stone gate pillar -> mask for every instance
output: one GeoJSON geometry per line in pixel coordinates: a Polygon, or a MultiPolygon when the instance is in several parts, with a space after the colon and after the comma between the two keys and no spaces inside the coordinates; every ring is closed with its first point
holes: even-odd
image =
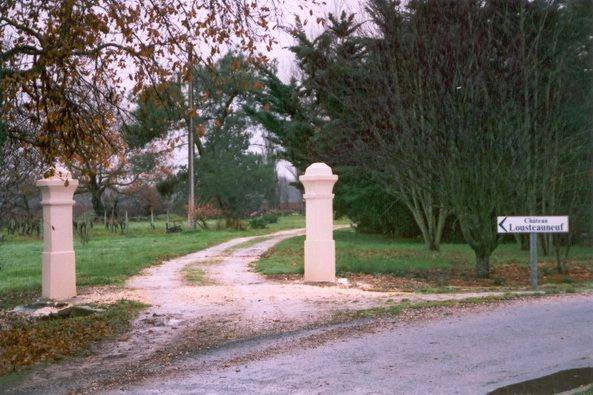
{"type": "Polygon", "coordinates": [[[44,227],[43,231],[44,239],[42,258],[42,297],[57,300],[67,299],[76,296],[76,285],[75,254],[73,248],[73,238],[72,215],[74,202],[73,195],[78,185],[78,181],[73,179],[67,170],[57,169],[51,177],[36,181],[36,185],[40,188],[42,194],[43,218],[44,227]]]}
{"type": "Polygon", "coordinates": [[[306,203],[306,232],[304,266],[304,282],[335,282],[335,243],[333,239],[333,187],[339,176],[332,174],[331,168],[323,163],[314,163],[307,168],[304,175],[299,178],[305,189],[304,199],[306,203]]]}

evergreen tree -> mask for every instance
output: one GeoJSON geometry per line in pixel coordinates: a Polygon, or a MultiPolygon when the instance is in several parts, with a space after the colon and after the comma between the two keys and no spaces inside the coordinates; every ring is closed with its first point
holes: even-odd
{"type": "Polygon", "coordinates": [[[214,202],[223,213],[229,226],[236,228],[242,227],[240,220],[255,211],[259,210],[271,186],[275,186],[276,176],[274,163],[267,163],[263,155],[249,151],[250,143],[250,135],[247,130],[247,125],[243,116],[237,114],[227,119],[223,126],[211,129],[206,135],[204,146],[204,154],[199,157],[196,163],[197,175],[197,187],[199,196],[204,202],[214,202]]]}
{"type": "MultiPolygon", "coordinates": [[[[287,154],[298,153],[309,161],[322,160],[334,167],[341,176],[340,188],[352,195],[357,184],[378,189],[407,207],[414,218],[429,249],[437,249],[449,214],[454,215],[466,241],[475,252],[477,275],[487,277],[490,271],[489,257],[502,239],[496,232],[495,215],[527,213],[536,214],[567,214],[581,218],[577,208],[590,207],[591,131],[591,1],[413,0],[404,5],[392,0],[368,0],[372,35],[359,30],[351,16],[331,17],[326,31],[311,41],[297,25],[295,52],[301,79],[278,88],[275,80],[254,116],[285,144],[287,154]],[[306,119],[306,133],[290,133],[306,119]]],[[[349,203],[347,209],[362,206],[349,203]]],[[[552,244],[551,236],[543,246],[552,244]]]]}

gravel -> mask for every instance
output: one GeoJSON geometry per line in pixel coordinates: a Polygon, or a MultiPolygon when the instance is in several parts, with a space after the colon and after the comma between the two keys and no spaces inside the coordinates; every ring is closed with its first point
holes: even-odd
{"type": "MultiPolygon", "coordinates": [[[[119,388],[123,392],[143,393],[147,392],[168,393],[372,393],[466,393],[471,394],[484,393],[505,385],[543,376],[562,370],[593,365],[593,295],[576,295],[570,296],[525,300],[478,308],[470,312],[447,312],[448,316],[403,324],[397,322],[379,325],[375,330],[356,331],[327,341],[299,346],[253,360],[243,359],[239,366],[219,364],[211,369],[192,370],[204,356],[196,356],[193,365],[186,361],[183,372],[164,379],[148,380],[139,385],[119,388]]],[[[253,348],[266,348],[264,341],[253,348]]],[[[225,350],[229,358],[233,355],[232,350],[225,350]]]]}

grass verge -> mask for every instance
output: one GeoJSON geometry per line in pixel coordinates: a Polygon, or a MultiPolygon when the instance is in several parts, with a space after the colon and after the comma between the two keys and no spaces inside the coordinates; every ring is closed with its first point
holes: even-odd
{"type": "Polygon", "coordinates": [[[583,387],[585,388],[577,389],[575,393],[574,391],[573,394],[578,395],[593,395],[593,384],[588,385],[583,387]]]}
{"type": "MultiPolygon", "coordinates": [[[[333,233],[336,244],[336,268],[339,275],[348,277],[355,273],[353,280],[357,280],[356,275],[363,282],[371,282],[375,290],[387,290],[391,288],[429,292],[458,292],[460,287],[498,287],[498,289],[512,289],[529,285],[528,251],[521,251],[516,244],[504,244],[499,246],[491,257],[492,273],[490,279],[476,279],[474,265],[474,254],[470,247],[464,244],[443,244],[440,251],[427,251],[422,243],[408,240],[395,240],[379,235],[360,234],[350,230],[339,230],[333,233]],[[414,280],[405,282],[401,279],[414,280]]],[[[555,262],[553,257],[540,257],[540,284],[550,283],[570,287],[593,281],[593,247],[575,246],[571,252],[568,274],[558,274],[554,268],[555,262]]],[[[304,237],[296,237],[281,242],[264,256],[257,264],[256,269],[261,273],[267,275],[303,274],[304,237]]]]}
{"type": "Polygon", "coordinates": [[[507,293],[497,296],[473,297],[457,300],[431,301],[411,302],[405,300],[399,303],[389,306],[351,311],[340,312],[335,315],[336,320],[348,320],[368,318],[376,318],[386,316],[396,316],[406,311],[445,307],[454,308],[466,307],[484,304],[488,304],[525,298],[541,297],[547,294],[542,293],[524,294],[507,293]]]}
{"type": "Polygon", "coordinates": [[[10,374],[4,378],[0,378],[0,387],[3,380],[9,380],[29,366],[40,363],[47,363],[59,360],[69,356],[78,355],[88,351],[90,345],[97,341],[115,337],[129,330],[132,320],[145,305],[135,302],[123,300],[107,306],[97,306],[105,309],[103,313],[87,316],[77,316],[58,318],[33,319],[6,315],[0,317],[0,323],[2,327],[0,334],[0,376],[10,374]]]}

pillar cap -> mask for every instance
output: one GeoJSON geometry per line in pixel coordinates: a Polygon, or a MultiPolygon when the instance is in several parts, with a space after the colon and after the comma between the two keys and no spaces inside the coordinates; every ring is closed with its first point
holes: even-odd
{"type": "Polygon", "coordinates": [[[332,169],[325,163],[318,162],[314,163],[307,167],[305,174],[299,177],[299,180],[303,181],[316,180],[337,180],[338,176],[332,173],[332,169]]]}

